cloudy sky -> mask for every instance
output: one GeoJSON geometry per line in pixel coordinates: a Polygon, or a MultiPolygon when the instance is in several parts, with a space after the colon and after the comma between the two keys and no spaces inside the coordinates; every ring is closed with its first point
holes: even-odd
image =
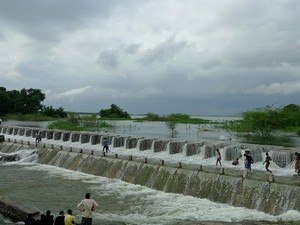
{"type": "Polygon", "coordinates": [[[194,115],[235,115],[244,111],[269,105],[280,107],[290,103],[300,104],[300,1],[295,0],[89,0],[0,0],[0,85],[9,90],[27,88],[41,89],[46,95],[45,105],[51,105],[56,108],[61,106],[67,111],[97,112],[101,109],[109,108],[111,104],[116,104],[129,113],[144,113],[151,112],[160,114],[183,113],[194,115]]]}

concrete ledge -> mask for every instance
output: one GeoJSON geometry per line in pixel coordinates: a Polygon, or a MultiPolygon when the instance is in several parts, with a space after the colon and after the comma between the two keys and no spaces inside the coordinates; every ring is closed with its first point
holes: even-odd
{"type": "Polygon", "coordinates": [[[38,210],[30,208],[20,204],[16,203],[4,198],[0,197],[0,213],[14,222],[24,221],[28,216],[29,214],[33,214],[31,215],[36,216],[40,214],[40,213],[38,210]]]}

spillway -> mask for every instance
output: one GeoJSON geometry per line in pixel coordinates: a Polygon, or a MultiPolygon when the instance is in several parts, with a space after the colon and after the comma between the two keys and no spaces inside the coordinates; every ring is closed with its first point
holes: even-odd
{"type": "Polygon", "coordinates": [[[274,215],[278,215],[291,210],[300,211],[300,180],[292,175],[287,176],[270,174],[260,170],[254,170],[250,173],[246,173],[241,167],[230,167],[228,162],[239,156],[246,150],[250,150],[256,162],[262,163],[264,152],[270,152],[279,171],[286,169],[290,171],[295,149],[286,149],[276,146],[266,146],[248,145],[229,142],[219,142],[213,143],[203,140],[191,142],[187,140],[171,140],[115,136],[108,134],[103,134],[79,132],[71,132],[42,130],[43,138],[43,143],[38,145],[34,141],[35,134],[38,130],[28,128],[2,127],[1,133],[6,135],[6,142],[1,144],[1,151],[5,153],[12,153],[21,148],[37,148],[39,163],[51,165],[98,176],[120,179],[126,182],[145,186],[153,189],[171,193],[176,193],[193,196],[199,198],[206,198],[216,202],[262,211],[274,215]],[[214,153],[216,149],[220,149],[225,166],[220,167],[204,164],[213,161],[214,153]],[[109,138],[114,153],[105,154],[100,151],[103,137],[109,138]],[[197,158],[197,163],[191,159],[185,161],[184,158],[197,158]],[[175,159],[177,155],[181,155],[178,160],[170,160],[173,156],[175,159]],[[150,157],[156,154],[168,157],[150,157]]]}

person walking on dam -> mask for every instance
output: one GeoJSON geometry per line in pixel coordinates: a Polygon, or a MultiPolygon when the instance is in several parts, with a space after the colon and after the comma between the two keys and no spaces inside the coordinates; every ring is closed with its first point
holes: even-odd
{"type": "Polygon", "coordinates": [[[295,171],[298,175],[299,177],[300,175],[300,153],[296,152],[295,153],[295,171]]]}
{"type": "Polygon", "coordinates": [[[109,151],[109,140],[106,138],[104,138],[103,143],[103,151],[102,149],[103,153],[105,150],[107,154],[109,151]]]}
{"type": "Polygon", "coordinates": [[[40,131],[39,130],[36,134],[36,141],[35,139],[36,144],[37,144],[41,142],[42,136],[40,131]]]}
{"type": "Polygon", "coordinates": [[[253,158],[252,157],[249,152],[247,152],[244,154],[245,160],[245,168],[249,171],[251,171],[251,164],[255,163],[254,162],[253,158]]]}
{"type": "Polygon", "coordinates": [[[265,164],[265,168],[268,172],[272,173],[271,169],[270,171],[269,168],[271,159],[272,160],[268,153],[266,153],[266,157],[264,162],[263,165],[265,164]]]}
{"type": "Polygon", "coordinates": [[[216,152],[216,166],[217,166],[219,162],[220,166],[222,166],[221,161],[221,155],[219,149],[217,149],[216,152]]]}
{"type": "Polygon", "coordinates": [[[85,199],[82,200],[77,206],[78,209],[83,213],[82,218],[81,225],[92,225],[92,218],[93,212],[98,206],[97,202],[95,200],[91,199],[91,195],[90,193],[86,193],[85,195],[85,199]]]}

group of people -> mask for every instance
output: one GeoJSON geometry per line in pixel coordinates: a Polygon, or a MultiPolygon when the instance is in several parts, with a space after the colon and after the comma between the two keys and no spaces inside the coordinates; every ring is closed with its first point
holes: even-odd
{"type": "MultiPolygon", "coordinates": [[[[245,168],[247,171],[251,171],[251,166],[254,162],[253,158],[250,153],[250,151],[245,151],[244,158],[245,156],[245,160],[244,162],[245,168]]],[[[273,172],[269,169],[270,163],[272,160],[268,153],[265,153],[266,156],[264,161],[263,164],[264,166],[265,164],[265,169],[270,173],[272,173],[273,172]]],[[[300,174],[300,154],[296,153],[296,156],[297,160],[295,166],[295,171],[297,171],[299,176],[300,174]]],[[[219,163],[220,166],[222,166],[221,159],[221,154],[218,148],[216,151],[216,167],[219,163]]],[[[239,158],[235,158],[237,159],[233,160],[232,165],[235,166],[239,165],[239,158]]]]}
{"type": "Polygon", "coordinates": [[[64,213],[64,211],[60,211],[58,216],[54,219],[54,216],[52,215],[50,210],[47,210],[46,214],[41,214],[40,218],[36,219],[34,218],[32,214],[29,214],[27,218],[25,220],[25,225],[71,225],[75,224],[75,218],[72,213],[72,211],[73,210],[69,209],[67,210],[67,214],[64,213]]]}
{"type": "MultiPolygon", "coordinates": [[[[41,214],[40,218],[39,219],[35,219],[33,215],[29,214],[27,218],[25,220],[25,225],[74,225],[75,223],[75,217],[73,214],[71,209],[68,209],[66,214],[65,215],[64,211],[60,211],[58,216],[54,219],[54,217],[49,209],[46,213],[47,214],[41,214]]],[[[77,205],[77,209],[81,211],[82,213],[82,217],[80,225],[92,225],[92,219],[93,211],[95,211],[98,206],[98,204],[95,200],[91,199],[91,195],[90,193],[86,193],[85,195],[85,199],[84,199],[77,205]]]]}

